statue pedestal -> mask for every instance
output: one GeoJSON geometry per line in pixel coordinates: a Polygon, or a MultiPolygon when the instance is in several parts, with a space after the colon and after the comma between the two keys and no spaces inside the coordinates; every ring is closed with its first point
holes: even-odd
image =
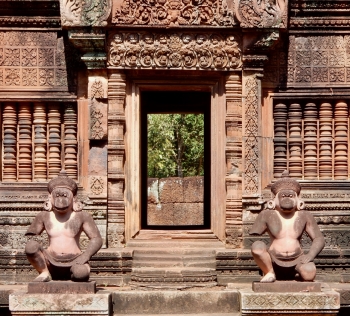
{"type": "Polygon", "coordinates": [[[51,281],[49,282],[32,282],[28,283],[28,294],[86,294],[92,294],[96,293],[96,281],[83,282],[63,281],[51,281]]]}
{"type": "Polygon", "coordinates": [[[255,292],[272,292],[276,293],[297,292],[321,292],[321,283],[319,282],[308,282],[288,281],[276,281],[272,283],[269,283],[253,282],[252,286],[252,290],[255,292]]]}
{"type": "MultiPolygon", "coordinates": [[[[263,291],[255,292],[251,289],[244,289],[239,290],[241,303],[241,316],[266,315],[322,315],[337,315],[340,308],[340,297],[339,293],[328,289],[323,289],[319,292],[313,292],[309,291],[291,292],[275,291],[265,292],[263,291]]],[[[283,281],[276,283],[276,288],[280,287],[282,282],[283,281]]],[[[303,285],[295,285],[299,287],[303,285]]]]}
{"type": "MultiPolygon", "coordinates": [[[[43,315],[58,316],[67,315],[71,316],[92,315],[96,315],[101,316],[106,315],[110,315],[110,293],[105,291],[99,291],[96,293],[87,294],[83,293],[54,293],[38,293],[16,292],[11,294],[9,298],[9,307],[12,316],[36,316],[43,315]]],[[[67,290],[66,285],[60,288],[64,288],[67,290]]]]}

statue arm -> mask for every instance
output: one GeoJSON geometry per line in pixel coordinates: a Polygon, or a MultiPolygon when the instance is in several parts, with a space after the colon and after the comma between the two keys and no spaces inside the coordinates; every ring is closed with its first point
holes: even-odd
{"type": "Polygon", "coordinates": [[[89,242],[87,247],[85,251],[77,258],[76,263],[79,264],[83,264],[89,261],[92,256],[98,252],[98,251],[102,246],[102,239],[99,231],[91,215],[87,213],[83,212],[81,214],[83,217],[83,230],[89,239],[89,242]]]}
{"type": "Polygon", "coordinates": [[[40,212],[35,218],[29,227],[25,234],[25,236],[28,236],[39,235],[43,232],[45,228],[44,223],[44,216],[45,216],[47,212],[40,212]]]}
{"type": "Polygon", "coordinates": [[[313,261],[315,257],[319,254],[324,247],[325,246],[325,242],[324,237],[317,224],[315,219],[312,214],[307,212],[308,211],[304,211],[306,215],[307,220],[306,225],[306,231],[312,240],[313,241],[309,251],[307,255],[309,257],[310,261],[313,261]]]}
{"type": "Polygon", "coordinates": [[[255,221],[250,231],[249,232],[250,235],[261,235],[267,230],[266,219],[265,221],[266,212],[264,211],[262,211],[258,216],[255,221]]]}

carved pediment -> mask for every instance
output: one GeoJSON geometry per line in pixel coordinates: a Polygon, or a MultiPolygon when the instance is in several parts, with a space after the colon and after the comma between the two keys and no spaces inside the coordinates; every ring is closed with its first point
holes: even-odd
{"type": "Polygon", "coordinates": [[[111,0],[92,0],[88,1],[84,0],[60,0],[61,17],[62,25],[63,27],[72,26],[106,26],[107,22],[106,21],[110,15],[111,9],[111,0]]]}
{"type": "Polygon", "coordinates": [[[162,33],[140,32],[131,32],[125,33],[119,32],[112,35],[109,40],[108,64],[109,68],[118,68],[183,69],[212,70],[233,70],[241,68],[241,46],[239,38],[234,33],[222,35],[218,33],[162,33]]]}
{"type": "Polygon", "coordinates": [[[123,25],[133,25],[182,26],[222,26],[226,27],[238,25],[245,28],[258,27],[285,27],[287,19],[287,0],[277,0],[273,1],[265,0],[200,0],[196,1],[182,0],[113,0],[112,19],[112,24],[123,25]]]}

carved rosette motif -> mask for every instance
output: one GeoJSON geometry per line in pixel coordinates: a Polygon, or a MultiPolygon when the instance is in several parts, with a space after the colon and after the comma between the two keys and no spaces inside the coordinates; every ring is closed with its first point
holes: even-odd
{"type": "Polygon", "coordinates": [[[109,68],[131,68],[162,69],[166,68],[177,69],[187,69],[206,70],[210,69],[219,70],[235,70],[241,68],[241,51],[239,38],[234,34],[221,35],[217,33],[169,33],[129,32],[131,33],[115,33],[110,39],[108,62],[109,68]]]}
{"type": "Polygon", "coordinates": [[[61,17],[62,26],[106,26],[107,24],[106,20],[107,20],[110,14],[111,10],[111,0],[63,0],[60,1],[61,17]]]}
{"type": "Polygon", "coordinates": [[[244,28],[252,28],[256,27],[260,28],[273,27],[284,28],[287,24],[287,20],[288,0],[277,0],[273,1],[265,0],[238,0],[235,1],[236,9],[236,15],[237,19],[241,22],[240,26],[244,28]]]}
{"type": "Polygon", "coordinates": [[[244,120],[244,159],[245,163],[244,170],[244,194],[251,195],[257,194],[259,189],[259,142],[258,138],[259,120],[258,106],[259,102],[259,87],[256,76],[249,76],[245,83],[245,92],[246,96],[244,112],[245,117],[244,120]]]}
{"type": "Polygon", "coordinates": [[[233,2],[230,0],[209,0],[199,1],[177,0],[122,0],[124,1],[113,0],[112,23],[124,25],[126,24],[139,25],[165,25],[189,25],[232,26],[236,24],[234,14],[233,2]]]}
{"type": "Polygon", "coordinates": [[[4,89],[9,90],[13,89],[30,90],[42,89],[67,90],[67,77],[65,63],[63,54],[63,62],[59,57],[59,50],[58,46],[57,33],[53,32],[31,32],[23,31],[19,32],[11,31],[4,31],[0,33],[0,89],[4,89]]]}

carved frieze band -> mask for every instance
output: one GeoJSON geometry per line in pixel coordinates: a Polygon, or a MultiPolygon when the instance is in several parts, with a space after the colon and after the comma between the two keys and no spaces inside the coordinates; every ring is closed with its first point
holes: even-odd
{"type": "Polygon", "coordinates": [[[238,37],[233,34],[222,35],[218,33],[161,33],[139,32],[131,32],[129,33],[117,33],[110,37],[108,61],[109,68],[120,68],[173,69],[221,70],[238,70],[241,66],[241,45],[238,37]]]}
{"type": "Polygon", "coordinates": [[[288,72],[288,85],[296,86],[315,85],[320,85],[324,86],[326,84],[335,86],[346,85],[350,82],[350,36],[345,36],[339,35],[337,36],[290,36],[289,41],[288,72]]]}
{"type": "Polygon", "coordinates": [[[243,191],[245,195],[253,195],[258,193],[259,187],[259,139],[258,135],[259,127],[259,86],[257,77],[254,75],[247,78],[245,84],[244,89],[246,97],[244,107],[244,149],[244,180],[243,184],[244,188],[243,191]]]}
{"type": "Polygon", "coordinates": [[[57,39],[57,34],[54,32],[10,32],[0,32],[0,89],[31,90],[43,89],[67,90],[67,77],[66,64],[64,52],[63,39],[57,39]]]}
{"type": "Polygon", "coordinates": [[[106,26],[107,24],[106,20],[107,20],[110,14],[111,10],[111,0],[93,0],[89,1],[77,0],[60,0],[61,18],[62,27],[71,26],[106,26]]]}

